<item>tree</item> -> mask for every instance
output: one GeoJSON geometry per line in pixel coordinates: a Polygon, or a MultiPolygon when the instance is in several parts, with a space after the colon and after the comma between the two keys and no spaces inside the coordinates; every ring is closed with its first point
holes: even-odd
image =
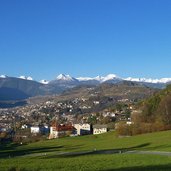
{"type": "Polygon", "coordinates": [[[97,122],[97,117],[93,115],[94,116],[89,116],[88,121],[88,123],[92,124],[96,124],[97,122]]]}
{"type": "Polygon", "coordinates": [[[168,95],[164,98],[163,98],[158,107],[157,112],[156,119],[157,121],[161,121],[162,123],[166,125],[170,125],[171,127],[171,96],[169,95],[168,95]]]}
{"type": "Polygon", "coordinates": [[[102,124],[107,124],[111,122],[111,117],[109,116],[105,116],[107,117],[103,117],[103,119],[101,121],[102,124]]]}

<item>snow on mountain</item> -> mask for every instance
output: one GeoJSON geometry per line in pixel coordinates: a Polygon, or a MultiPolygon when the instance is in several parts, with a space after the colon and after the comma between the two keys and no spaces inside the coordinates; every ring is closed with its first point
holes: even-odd
{"type": "MultiPolygon", "coordinates": [[[[151,79],[153,78],[131,78],[133,77],[123,78],[116,76],[118,75],[113,74],[109,74],[106,76],[87,77],[81,77],[75,78],[69,75],[61,74],[56,77],[56,78],[56,82],[57,81],[61,83],[70,83],[75,84],[75,82],[78,86],[79,82],[85,82],[90,83],[88,82],[96,81],[98,83],[111,82],[115,83],[115,81],[117,82],[119,80],[123,80],[137,82],[152,83],[156,84],[158,83],[165,84],[171,82],[171,78],[151,79]]],[[[33,78],[29,76],[21,76],[17,78],[28,80],[33,80],[33,78]]],[[[43,84],[47,84],[50,82],[49,81],[46,80],[41,80],[40,82],[43,84]]],[[[9,76],[4,75],[0,75],[0,78],[6,78],[9,76]]],[[[52,80],[51,82],[55,80],[52,80]]]]}
{"type": "Polygon", "coordinates": [[[28,78],[27,76],[27,80],[33,80],[33,78],[29,76],[28,78]]]}
{"type": "Polygon", "coordinates": [[[161,83],[166,83],[171,82],[171,78],[162,78],[158,81],[161,83]]]}
{"type": "Polygon", "coordinates": [[[142,82],[146,81],[145,80],[144,78],[135,78],[129,77],[123,80],[129,81],[142,82]]]}
{"type": "Polygon", "coordinates": [[[40,83],[44,84],[48,84],[50,82],[46,80],[41,80],[40,83]]]}
{"type": "Polygon", "coordinates": [[[18,78],[23,79],[27,79],[27,77],[25,76],[21,76],[18,78]]]}
{"type": "Polygon", "coordinates": [[[100,82],[105,78],[101,76],[96,76],[98,77],[78,77],[77,80],[82,81],[90,81],[95,80],[100,82]]]}
{"type": "Polygon", "coordinates": [[[103,82],[103,79],[106,77],[98,76],[93,79],[100,82],[103,82]]]}
{"type": "Polygon", "coordinates": [[[108,74],[107,76],[102,78],[102,82],[105,82],[111,80],[119,79],[119,77],[118,77],[114,74],[108,74]]]}
{"type": "Polygon", "coordinates": [[[59,75],[58,75],[56,79],[58,80],[67,81],[74,81],[76,79],[72,77],[69,75],[61,74],[59,75]]]}
{"type": "Polygon", "coordinates": [[[7,78],[9,76],[4,75],[0,75],[0,78],[7,78]]]}
{"type": "Polygon", "coordinates": [[[90,81],[95,80],[100,82],[101,83],[111,80],[117,79],[121,79],[114,74],[108,74],[108,75],[104,77],[102,76],[92,77],[94,78],[90,77],[78,77],[77,79],[80,81],[90,81]]]}
{"type": "MultiPolygon", "coordinates": [[[[123,80],[137,82],[152,83],[156,84],[158,83],[162,83],[167,84],[165,83],[171,82],[171,78],[151,79],[153,78],[134,78],[130,77],[126,78],[121,78],[114,74],[109,74],[106,76],[89,77],[81,77],[75,78],[69,75],[61,74],[56,77],[56,79],[57,81],[68,82],[74,81],[79,82],[85,81],[89,82],[87,81],[92,81],[94,80],[99,82],[100,83],[116,80],[123,80]]],[[[18,78],[28,80],[33,80],[33,78],[31,77],[21,76],[18,78]]],[[[40,82],[44,84],[48,84],[49,82],[46,80],[41,80],[40,82]]],[[[6,78],[9,76],[4,75],[0,75],[0,78],[6,78]]]]}
{"type": "Polygon", "coordinates": [[[87,81],[94,80],[94,78],[88,77],[80,77],[76,78],[77,80],[82,81],[87,81]]]}
{"type": "Polygon", "coordinates": [[[30,77],[23,76],[18,77],[21,79],[29,80],[33,80],[33,78],[29,76],[30,77]]]}
{"type": "Polygon", "coordinates": [[[171,82],[171,78],[164,78],[158,79],[144,78],[135,78],[129,77],[123,80],[132,81],[138,82],[153,83],[166,83],[171,82]]]}

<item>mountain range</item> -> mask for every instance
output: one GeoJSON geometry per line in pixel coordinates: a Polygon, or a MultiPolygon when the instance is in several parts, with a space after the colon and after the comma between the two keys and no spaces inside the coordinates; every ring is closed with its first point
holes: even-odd
{"type": "MultiPolygon", "coordinates": [[[[55,80],[49,81],[45,80],[41,80],[40,83],[44,84],[48,84],[55,81],[64,82],[74,82],[72,81],[79,82],[88,82],[95,81],[99,83],[102,83],[107,81],[122,80],[137,82],[155,83],[167,83],[171,82],[171,78],[151,79],[153,78],[134,78],[130,77],[126,78],[122,78],[114,74],[109,74],[106,76],[89,77],[81,77],[75,78],[69,75],[61,74],[57,76],[55,80]]],[[[30,80],[30,81],[34,81],[32,77],[28,76],[20,76],[19,79],[30,80]]],[[[8,78],[9,76],[4,75],[0,75],[0,78],[8,78]]]]}
{"type": "Polygon", "coordinates": [[[104,77],[102,76],[98,76],[93,78],[89,77],[82,77],[76,78],[69,76],[71,75],[60,74],[56,79],[49,81],[43,80],[39,82],[38,81],[34,81],[31,77],[21,76],[17,78],[15,77],[10,77],[5,75],[1,75],[0,78],[0,101],[19,100],[26,99],[30,97],[39,96],[49,95],[60,94],[66,90],[74,88],[74,87],[87,85],[96,86],[107,83],[114,84],[120,83],[124,81],[131,82],[135,82],[141,85],[153,88],[163,88],[168,84],[171,82],[171,78],[154,79],[136,78],[131,78],[131,77],[124,79],[119,77],[114,74],[110,74],[104,77]]]}

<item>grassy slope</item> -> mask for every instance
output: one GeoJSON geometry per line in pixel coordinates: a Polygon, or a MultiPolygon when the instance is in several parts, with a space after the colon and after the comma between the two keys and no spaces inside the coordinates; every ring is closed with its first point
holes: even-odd
{"type": "Polygon", "coordinates": [[[1,147],[0,156],[1,156],[0,163],[0,170],[7,170],[12,167],[26,168],[28,170],[93,170],[156,170],[171,170],[171,157],[154,155],[122,154],[111,154],[89,155],[67,156],[57,156],[58,153],[69,151],[87,151],[92,150],[96,148],[96,150],[109,149],[120,149],[135,150],[133,149],[142,150],[167,151],[171,151],[171,131],[164,131],[166,132],[161,132],[136,136],[133,137],[117,138],[113,132],[96,136],[91,135],[89,136],[77,137],[73,137],[51,140],[44,141],[26,145],[20,146],[16,146],[8,147],[1,147]],[[30,152],[31,156],[23,157],[19,157],[7,159],[3,158],[10,155],[14,156],[22,154],[29,154],[30,152]],[[46,152],[46,156],[42,156],[39,154],[45,154],[46,152]]]}

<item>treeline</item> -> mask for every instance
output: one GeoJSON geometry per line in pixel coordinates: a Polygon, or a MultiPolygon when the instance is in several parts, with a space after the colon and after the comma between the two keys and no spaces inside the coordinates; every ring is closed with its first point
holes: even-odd
{"type": "Polygon", "coordinates": [[[171,85],[168,85],[166,89],[163,90],[149,98],[141,102],[136,106],[137,110],[134,111],[131,116],[132,120],[132,124],[128,125],[124,123],[119,123],[117,127],[118,134],[121,135],[133,135],[152,132],[158,131],[167,130],[171,129],[171,85]]]}

